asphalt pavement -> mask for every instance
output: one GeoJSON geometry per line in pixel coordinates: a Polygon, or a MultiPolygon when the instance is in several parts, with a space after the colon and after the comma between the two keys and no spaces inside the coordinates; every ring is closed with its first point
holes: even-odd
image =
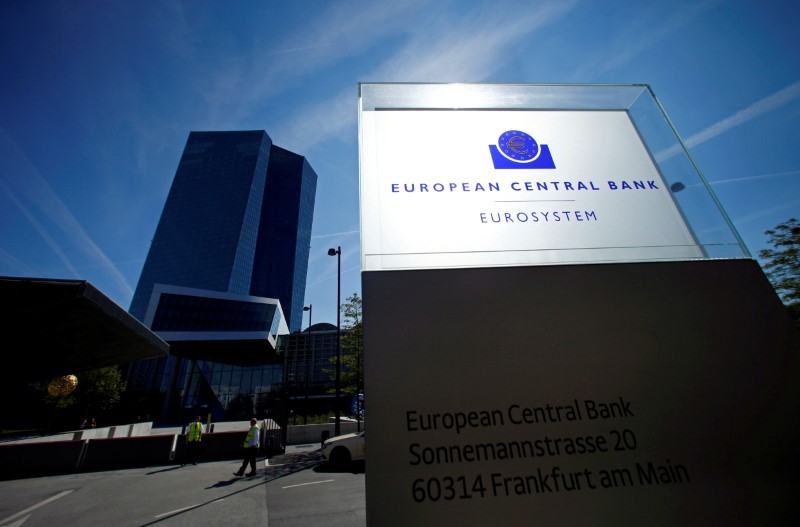
{"type": "Polygon", "coordinates": [[[270,526],[276,527],[325,526],[365,526],[364,464],[355,464],[344,471],[335,471],[321,458],[318,444],[289,447],[285,454],[268,459],[258,458],[258,473],[252,477],[238,477],[233,474],[241,464],[240,460],[201,462],[196,465],[177,465],[0,481],[0,527],[50,527],[57,524],[123,527],[132,526],[195,527],[227,525],[270,526]]]}

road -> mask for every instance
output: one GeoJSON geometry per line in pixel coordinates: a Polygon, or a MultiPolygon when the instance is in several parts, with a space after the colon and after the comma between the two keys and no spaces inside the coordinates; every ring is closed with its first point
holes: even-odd
{"type": "Polygon", "coordinates": [[[207,462],[183,467],[179,465],[24,479],[0,482],[0,527],[49,527],[62,524],[86,526],[139,527],[152,526],[175,527],[194,527],[232,525],[287,527],[302,526],[343,526],[361,527],[365,525],[364,465],[355,465],[344,471],[332,471],[315,450],[276,456],[266,465],[260,460],[257,476],[240,478],[233,475],[241,461],[207,462]]]}
{"type": "Polygon", "coordinates": [[[348,471],[334,471],[326,464],[318,464],[310,468],[299,470],[267,482],[267,498],[270,527],[320,527],[353,527],[366,525],[365,509],[364,462],[353,462],[348,471]]]}

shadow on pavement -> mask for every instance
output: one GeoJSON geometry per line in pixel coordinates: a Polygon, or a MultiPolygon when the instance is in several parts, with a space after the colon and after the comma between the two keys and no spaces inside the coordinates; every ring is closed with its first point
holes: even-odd
{"type": "Polygon", "coordinates": [[[319,465],[324,462],[324,459],[318,451],[299,453],[276,456],[268,460],[269,464],[266,468],[266,477],[267,481],[272,481],[319,465]]]}
{"type": "Polygon", "coordinates": [[[324,462],[314,467],[314,471],[318,473],[340,473],[365,474],[365,460],[358,460],[346,465],[338,466],[329,462],[324,462]]]}
{"type": "Polygon", "coordinates": [[[172,466],[158,470],[150,472],[145,473],[145,475],[153,475],[161,473],[168,472],[181,469],[184,466],[180,465],[182,466],[172,466]]]}
{"type": "MultiPolygon", "coordinates": [[[[218,488],[222,488],[234,484],[237,480],[241,479],[245,479],[243,478],[233,477],[233,478],[226,480],[221,480],[214,484],[208,487],[205,488],[207,489],[218,488]]],[[[257,475],[253,477],[260,477],[257,475]]]]}

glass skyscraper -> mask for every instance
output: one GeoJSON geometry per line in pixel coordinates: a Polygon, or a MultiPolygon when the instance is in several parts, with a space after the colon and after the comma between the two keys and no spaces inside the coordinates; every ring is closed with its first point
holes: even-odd
{"type": "Polygon", "coordinates": [[[317,176],[305,158],[274,145],[265,131],[190,132],[131,304],[130,312],[170,344],[169,358],[133,363],[128,372],[129,389],[145,398],[163,400],[162,420],[186,419],[186,414],[212,413],[216,419],[245,419],[271,406],[270,397],[281,383],[283,371],[275,356],[278,335],[301,329],[317,176]]]}

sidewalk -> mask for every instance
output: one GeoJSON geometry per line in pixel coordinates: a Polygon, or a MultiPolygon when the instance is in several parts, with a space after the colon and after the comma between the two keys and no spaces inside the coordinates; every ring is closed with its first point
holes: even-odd
{"type": "Polygon", "coordinates": [[[299,453],[317,450],[321,449],[321,444],[317,443],[309,443],[311,444],[290,445],[285,447],[285,454],[290,454],[299,453]]]}

